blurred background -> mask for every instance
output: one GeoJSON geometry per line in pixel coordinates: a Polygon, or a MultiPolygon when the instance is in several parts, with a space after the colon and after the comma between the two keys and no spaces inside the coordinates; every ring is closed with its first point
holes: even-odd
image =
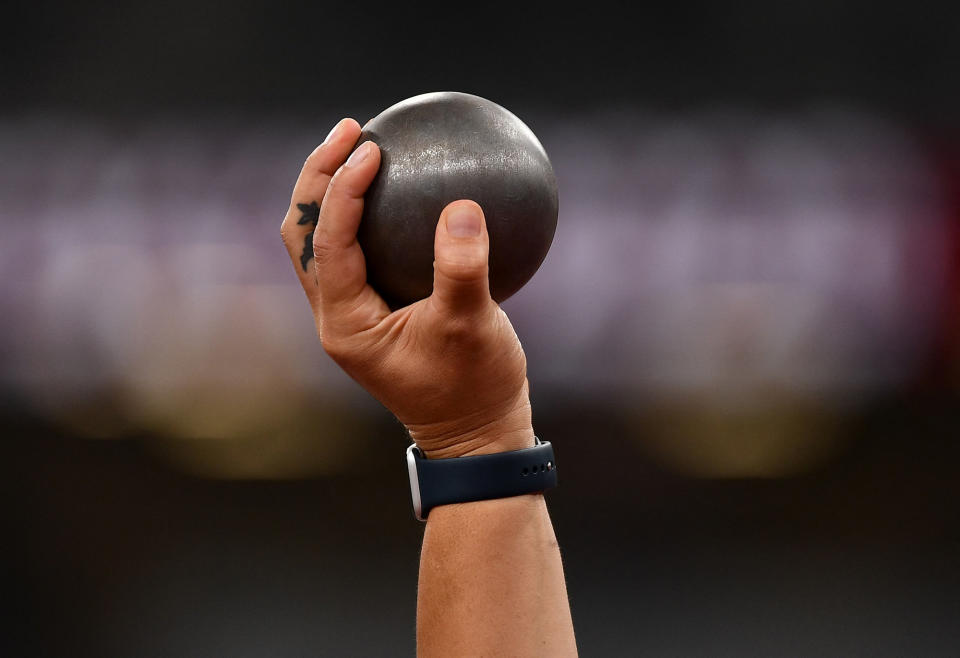
{"type": "Polygon", "coordinates": [[[960,654],[960,288],[960,24],[945,10],[920,3],[658,4],[649,8],[601,7],[240,2],[78,3],[51,0],[11,5],[0,28],[0,402],[5,608],[0,653],[11,656],[412,656],[420,526],[411,517],[402,428],[324,355],[278,232],[301,162],[342,115],[363,121],[403,98],[433,90],[460,90],[486,96],[513,111],[540,136],[559,178],[561,212],[554,246],[534,280],[505,304],[528,353],[536,431],[556,446],[563,485],[548,497],[564,556],[578,641],[584,656],[954,656],[960,654]]]}

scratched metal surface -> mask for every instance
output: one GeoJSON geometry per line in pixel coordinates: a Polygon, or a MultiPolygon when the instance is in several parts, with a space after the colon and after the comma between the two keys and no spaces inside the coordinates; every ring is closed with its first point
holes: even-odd
{"type": "Polygon", "coordinates": [[[501,302],[509,297],[531,278],[546,256],[556,230],[558,206],[556,179],[548,156],[532,131],[518,118],[495,103],[473,95],[454,92],[437,92],[405,100],[383,111],[365,125],[361,141],[373,140],[381,147],[382,169],[369,190],[358,239],[368,260],[368,279],[394,309],[429,296],[433,278],[433,248],[436,220],[445,205],[459,199],[472,199],[483,207],[490,239],[490,281],[492,297],[501,302]]]}

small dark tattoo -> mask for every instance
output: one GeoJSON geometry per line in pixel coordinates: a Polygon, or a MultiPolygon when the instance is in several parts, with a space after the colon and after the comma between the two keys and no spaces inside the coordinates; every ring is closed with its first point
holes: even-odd
{"type": "Polygon", "coordinates": [[[320,207],[317,202],[314,201],[309,204],[299,203],[296,205],[302,214],[301,218],[296,222],[300,225],[311,224],[313,229],[305,236],[303,250],[300,258],[302,267],[305,273],[307,270],[307,264],[313,257],[313,233],[318,223],[320,207]]]}
{"type": "Polygon", "coordinates": [[[313,230],[309,234],[305,235],[303,248],[300,259],[302,267],[305,273],[307,270],[307,265],[313,257],[313,250],[312,246],[313,240],[313,230]]]}

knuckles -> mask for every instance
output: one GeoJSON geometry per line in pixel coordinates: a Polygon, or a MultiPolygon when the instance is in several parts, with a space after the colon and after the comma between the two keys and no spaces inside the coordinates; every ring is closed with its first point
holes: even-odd
{"type": "Polygon", "coordinates": [[[446,277],[452,280],[460,282],[467,282],[487,276],[487,263],[485,257],[477,257],[471,256],[457,258],[441,257],[437,259],[436,265],[440,272],[446,277]]]}
{"type": "Polygon", "coordinates": [[[460,283],[466,283],[488,278],[488,249],[484,243],[471,245],[456,245],[453,249],[446,245],[439,249],[435,255],[435,267],[438,273],[449,280],[460,283]]]}
{"type": "Polygon", "coordinates": [[[335,257],[336,248],[325,239],[324,233],[321,229],[317,229],[314,233],[313,240],[313,252],[315,260],[318,266],[324,266],[330,263],[335,257]]]}
{"type": "Polygon", "coordinates": [[[302,168],[302,170],[309,173],[318,163],[318,161],[323,150],[323,145],[321,144],[314,148],[314,149],[305,159],[302,168]]]}
{"type": "Polygon", "coordinates": [[[343,339],[326,336],[320,336],[322,346],[327,355],[347,372],[350,372],[355,366],[357,359],[357,353],[343,339]]]}
{"type": "Polygon", "coordinates": [[[320,335],[321,344],[325,352],[334,360],[339,361],[339,357],[342,357],[346,355],[346,350],[341,341],[320,335]]]}

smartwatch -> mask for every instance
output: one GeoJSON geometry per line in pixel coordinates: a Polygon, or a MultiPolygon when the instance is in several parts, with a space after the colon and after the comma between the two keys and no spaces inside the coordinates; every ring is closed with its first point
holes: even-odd
{"type": "Polygon", "coordinates": [[[509,497],[542,492],[557,485],[557,467],[551,443],[536,438],[534,447],[515,451],[442,459],[427,459],[414,443],[406,449],[406,456],[414,515],[419,521],[425,521],[432,508],[441,505],[509,497]]]}

